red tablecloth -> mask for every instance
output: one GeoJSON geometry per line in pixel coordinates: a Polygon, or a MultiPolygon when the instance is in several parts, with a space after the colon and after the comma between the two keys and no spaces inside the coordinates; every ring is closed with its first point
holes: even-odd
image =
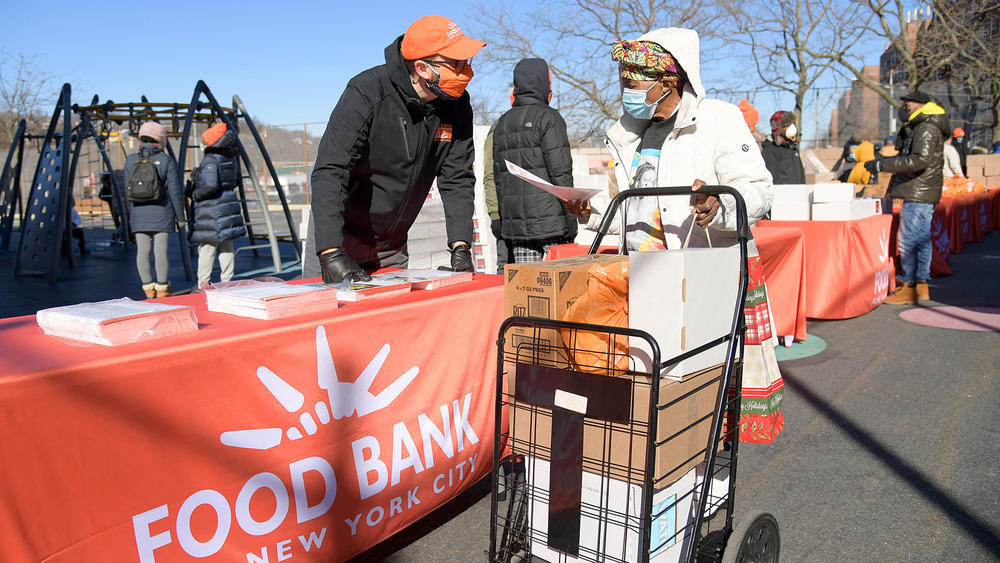
{"type": "Polygon", "coordinates": [[[993,186],[995,187],[988,187],[986,194],[988,198],[988,204],[990,216],[992,220],[993,229],[1000,229],[1000,187],[993,186]]]}
{"type": "Polygon", "coordinates": [[[998,207],[1000,199],[996,194],[1000,190],[990,189],[987,193],[975,194],[953,198],[943,198],[936,207],[935,220],[940,209],[943,213],[944,225],[948,232],[948,236],[951,252],[958,253],[962,251],[964,243],[981,241],[984,234],[988,233],[998,226],[998,207]]]}
{"type": "Polygon", "coordinates": [[[471,283],[379,300],[342,304],[337,311],[266,322],[209,312],[201,295],[179,296],[165,301],[195,306],[201,331],[113,348],[71,346],[41,333],[32,316],[0,320],[0,499],[0,560],[4,562],[158,561],[342,561],[417,520],[492,471],[497,331],[504,317],[502,276],[477,275],[471,283]]]}
{"type": "Polygon", "coordinates": [[[859,316],[875,308],[884,300],[894,281],[894,268],[889,252],[889,242],[892,231],[892,215],[878,215],[855,221],[760,221],[754,226],[755,231],[775,227],[799,227],[805,235],[805,247],[806,317],[822,319],[841,319],[859,316]]]}
{"type": "MultiPolygon", "coordinates": [[[[952,253],[961,253],[965,243],[981,241],[984,236],[1000,226],[1000,188],[989,188],[987,193],[970,195],[954,198],[944,198],[935,206],[931,230],[933,249],[931,272],[932,277],[948,276],[954,274],[948,265],[952,253]]],[[[897,207],[894,216],[890,247],[898,257],[897,241],[899,224],[897,207]]]]}
{"type": "MultiPolygon", "coordinates": [[[[931,269],[931,277],[951,276],[953,272],[948,264],[952,251],[951,242],[953,235],[949,226],[948,207],[939,204],[935,208],[932,218],[931,229],[932,254],[931,269]]],[[[894,271],[899,272],[899,261],[898,238],[900,221],[899,212],[895,211],[892,216],[892,224],[889,249],[890,248],[893,255],[894,263],[894,271]]]]}
{"type": "MultiPolygon", "coordinates": [[[[800,229],[792,228],[786,229],[772,228],[765,232],[753,230],[754,237],[762,260],[766,285],[775,325],[778,335],[794,335],[797,340],[806,339],[806,306],[803,233],[800,229]]],[[[555,259],[585,254],[590,247],[576,244],[565,244],[551,247],[546,259],[555,259]]],[[[603,253],[618,253],[618,246],[601,246],[599,252],[603,253]]]]}
{"type": "Polygon", "coordinates": [[[801,228],[793,227],[785,228],[772,226],[768,228],[752,228],[753,236],[762,261],[769,301],[778,335],[794,335],[795,339],[801,341],[806,339],[807,286],[805,264],[805,236],[801,228]]]}

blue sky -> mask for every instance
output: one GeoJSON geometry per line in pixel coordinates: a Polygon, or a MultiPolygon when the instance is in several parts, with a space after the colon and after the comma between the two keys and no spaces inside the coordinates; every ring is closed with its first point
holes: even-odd
{"type": "MultiPolygon", "coordinates": [[[[0,35],[0,50],[34,56],[37,70],[54,74],[53,92],[65,82],[72,84],[74,103],[88,104],[96,93],[101,101],[138,102],[144,94],[151,102],[189,102],[197,80],[204,80],[221,104],[229,105],[234,94],[238,95],[257,122],[275,125],[326,122],[347,81],[358,72],[384,62],[383,49],[419,17],[432,13],[448,16],[466,29],[472,4],[468,1],[442,0],[429,5],[400,0],[378,0],[374,2],[280,2],[256,0],[233,2],[179,0],[167,3],[109,1],[85,6],[66,0],[54,0],[42,11],[27,2],[11,2],[4,10],[4,33],[0,35]]],[[[776,109],[791,109],[791,97],[762,93],[751,100],[761,112],[760,128],[767,129],[767,117],[776,109]]],[[[507,91],[509,76],[493,78],[480,73],[469,88],[473,95],[494,88],[507,91]]],[[[807,126],[806,137],[815,136],[815,128],[807,126]]],[[[816,120],[807,107],[805,120],[816,120]]],[[[825,126],[829,113],[818,120],[825,126]]]]}
{"type": "Polygon", "coordinates": [[[0,48],[7,52],[36,56],[36,69],[57,75],[56,91],[66,81],[72,85],[74,103],[89,104],[94,95],[117,102],[139,101],[144,94],[152,102],[189,102],[198,79],[204,80],[221,104],[228,106],[234,93],[240,97],[250,114],[271,125],[326,121],[347,81],[360,71],[383,62],[383,50],[415,20],[429,13],[445,15],[461,25],[470,3],[450,0],[427,4],[398,0],[378,0],[374,2],[191,1],[153,2],[97,2],[91,4],[58,0],[44,4],[44,10],[29,2],[9,2],[4,8],[4,31],[0,36],[0,48]]]}

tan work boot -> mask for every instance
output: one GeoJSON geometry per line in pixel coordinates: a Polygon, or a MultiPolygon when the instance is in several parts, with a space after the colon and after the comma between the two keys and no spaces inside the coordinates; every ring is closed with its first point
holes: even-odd
{"type": "Polygon", "coordinates": [[[171,297],[171,287],[169,282],[164,284],[155,283],[155,296],[158,298],[167,297],[171,297]]]}
{"type": "Polygon", "coordinates": [[[916,283],[916,294],[918,302],[928,301],[930,300],[929,293],[929,288],[927,280],[918,280],[916,283]]]}
{"type": "Polygon", "coordinates": [[[897,305],[915,305],[917,301],[917,292],[915,284],[905,282],[900,286],[898,287],[893,295],[887,297],[884,302],[888,304],[897,305]]]}
{"type": "Polygon", "coordinates": [[[144,284],[142,287],[143,290],[147,299],[156,298],[155,283],[150,283],[148,284],[144,284]]]}

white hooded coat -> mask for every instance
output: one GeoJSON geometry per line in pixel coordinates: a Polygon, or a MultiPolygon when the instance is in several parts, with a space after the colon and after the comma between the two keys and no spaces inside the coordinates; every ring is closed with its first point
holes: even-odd
{"type": "MultiPolygon", "coordinates": [[[[657,186],[692,186],[697,178],[709,185],[726,185],[735,188],[745,199],[749,225],[764,217],[770,209],[774,193],[771,175],[767,169],[758,147],[737,106],[714,99],[707,99],[700,79],[699,40],[696,30],[666,27],[646,33],[638,40],[657,43],[672,54],[688,77],[677,111],[675,125],[663,144],[657,165],[657,186]]],[[[626,223],[649,222],[658,204],[668,248],[681,248],[693,221],[689,196],[664,197],[630,199],[625,206],[626,223]]],[[[619,190],[629,189],[633,173],[632,165],[642,137],[650,122],[636,119],[626,113],[607,132],[605,143],[612,155],[619,190]]],[[[720,197],[721,209],[709,225],[712,246],[729,246],[737,243],[735,199],[725,194],[720,197]]],[[[709,246],[705,230],[694,226],[690,246],[709,246]]],[[[601,213],[595,209],[585,228],[596,230],[602,218],[601,213]]],[[[629,250],[636,249],[642,233],[629,233],[626,238],[629,250]]],[[[612,234],[620,233],[620,214],[608,231],[612,234]]]]}

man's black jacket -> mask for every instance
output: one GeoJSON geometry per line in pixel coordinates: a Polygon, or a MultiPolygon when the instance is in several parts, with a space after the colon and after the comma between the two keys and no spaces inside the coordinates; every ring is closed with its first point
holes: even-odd
{"type": "MultiPolygon", "coordinates": [[[[320,144],[312,176],[314,221],[317,252],[342,245],[345,232],[375,248],[386,250],[400,246],[421,208],[435,178],[444,206],[448,244],[461,240],[471,243],[473,234],[474,176],[473,115],[468,92],[455,101],[434,100],[426,104],[417,96],[399,50],[402,36],[385,49],[385,64],[367,70],[351,79],[333,111],[320,144]]],[[[363,261],[368,257],[352,257],[363,261]]]]}
{"type": "Polygon", "coordinates": [[[949,135],[949,120],[943,112],[936,114],[921,113],[910,118],[902,127],[897,137],[896,147],[899,151],[899,156],[885,159],[883,163],[883,170],[893,174],[886,196],[924,203],[936,204],[940,201],[943,184],[943,142],[949,135]]]}

